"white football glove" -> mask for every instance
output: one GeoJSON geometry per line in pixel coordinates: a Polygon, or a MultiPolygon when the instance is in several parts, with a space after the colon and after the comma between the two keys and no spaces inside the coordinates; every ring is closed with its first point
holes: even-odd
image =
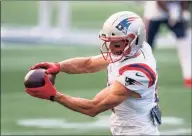
{"type": "Polygon", "coordinates": [[[185,10],[182,12],[182,16],[184,20],[188,22],[189,20],[190,22],[191,17],[191,13],[187,10],[185,10]]]}
{"type": "Polygon", "coordinates": [[[173,26],[179,21],[180,21],[181,18],[180,13],[181,10],[177,5],[173,4],[169,6],[169,16],[168,23],[172,26],[173,26]]]}

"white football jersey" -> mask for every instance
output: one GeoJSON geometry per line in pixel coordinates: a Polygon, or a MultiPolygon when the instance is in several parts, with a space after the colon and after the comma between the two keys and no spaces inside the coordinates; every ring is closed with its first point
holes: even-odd
{"type": "Polygon", "coordinates": [[[108,69],[108,85],[111,85],[115,80],[119,82],[123,85],[130,90],[140,94],[142,98],[137,98],[129,97],[119,105],[112,109],[113,112],[110,118],[110,122],[111,130],[113,135],[142,134],[157,134],[158,130],[152,123],[150,117],[150,110],[157,104],[155,101],[155,93],[158,77],[156,69],[156,61],[152,53],[151,47],[145,42],[140,50],[141,54],[134,58],[129,59],[125,58],[118,62],[109,64],[108,69]]]}
{"type": "MultiPolygon", "coordinates": [[[[166,12],[158,6],[157,1],[146,1],[144,7],[144,18],[146,18],[150,20],[158,20],[167,19],[168,17],[168,13],[166,12]]],[[[178,19],[181,13],[181,9],[180,2],[178,1],[168,1],[170,2],[166,2],[166,4],[169,10],[170,14],[175,15],[173,16],[177,16],[178,19]]]]}

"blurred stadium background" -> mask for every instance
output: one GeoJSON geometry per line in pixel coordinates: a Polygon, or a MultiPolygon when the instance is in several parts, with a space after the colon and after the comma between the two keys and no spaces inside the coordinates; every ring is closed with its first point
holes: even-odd
{"type": "MultiPolygon", "coordinates": [[[[58,104],[33,98],[28,95],[24,92],[23,78],[33,64],[43,61],[59,61],[73,57],[95,55],[99,54],[99,43],[98,35],[103,23],[108,16],[118,11],[127,10],[133,11],[142,16],[143,12],[143,1],[132,2],[128,1],[117,2],[113,1],[95,1],[91,2],[85,1],[72,1],[68,2],[54,1],[46,2],[48,1],[2,1],[1,4],[1,135],[92,135],[111,135],[108,124],[109,111],[101,114],[94,118],[88,117],[69,110],[58,104]]],[[[171,33],[167,32],[166,27],[162,27],[156,43],[159,48],[153,53],[157,59],[159,70],[159,86],[160,104],[163,114],[163,123],[160,127],[161,134],[176,135],[191,135],[191,90],[184,87],[178,58],[175,46],[175,40],[171,33]]],[[[69,95],[87,98],[91,98],[106,85],[106,71],[93,74],[69,75],[63,73],[58,75],[56,81],[56,85],[57,89],[69,95]]]]}

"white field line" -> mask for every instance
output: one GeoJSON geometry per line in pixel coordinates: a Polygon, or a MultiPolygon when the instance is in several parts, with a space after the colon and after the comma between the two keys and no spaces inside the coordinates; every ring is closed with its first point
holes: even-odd
{"type": "MultiPolygon", "coordinates": [[[[70,122],[66,121],[66,119],[49,118],[35,119],[22,119],[17,121],[17,124],[21,126],[30,127],[50,128],[65,128],[86,129],[93,129],[98,128],[100,129],[109,128],[108,122],[109,120],[109,116],[98,116],[96,121],[92,122],[70,122]]],[[[185,124],[185,123],[184,119],[176,117],[162,117],[163,126],[164,125],[173,125],[171,126],[181,125],[185,124]]]]}
{"type": "MultiPolygon", "coordinates": [[[[26,119],[18,120],[17,123],[18,125],[25,126],[36,126],[44,128],[70,128],[83,129],[102,128],[107,128],[110,126],[107,124],[109,116],[99,116],[95,122],[77,122],[79,123],[68,122],[64,119],[53,119],[49,118],[41,119],[26,119]],[[84,127],[85,126],[87,127],[84,127]]],[[[166,125],[181,125],[185,124],[184,120],[182,118],[174,117],[162,117],[163,124],[166,125]]]]}
{"type": "MultiPolygon", "coordinates": [[[[49,131],[45,130],[47,131],[39,131],[33,132],[35,131],[30,131],[22,132],[24,131],[18,132],[20,131],[16,132],[2,132],[1,135],[32,135],[36,134],[41,135],[54,135],[52,134],[58,135],[56,134],[61,135],[65,134],[64,133],[64,131],[54,130],[49,131]]],[[[187,135],[191,135],[192,133],[191,129],[179,128],[181,129],[176,129],[176,130],[174,129],[163,131],[160,132],[161,135],[183,135],[181,134],[187,135]]],[[[79,133],[81,132],[77,131],[78,134],[81,134],[79,133]]]]}
{"type": "MultiPolygon", "coordinates": [[[[91,122],[83,123],[82,122],[76,123],[68,122],[63,119],[28,119],[18,120],[17,123],[19,125],[27,127],[31,127],[48,128],[57,128],[55,129],[62,128],[63,130],[64,131],[60,130],[59,131],[53,130],[43,131],[39,131],[35,132],[36,133],[41,134],[55,133],[56,134],[60,133],[61,135],[65,130],[63,129],[75,129],[77,133],[82,132],[88,132],[95,129],[97,130],[104,129],[109,129],[108,120],[109,117],[107,116],[99,116],[95,122],[91,122]]],[[[171,129],[160,131],[160,134],[165,135],[187,134],[191,134],[191,129],[189,128],[182,128],[182,127],[178,129],[171,129]]],[[[182,118],[172,117],[163,117],[162,119],[164,123],[164,124],[169,125],[175,126],[182,125],[185,123],[183,119],[182,118]]],[[[3,132],[2,135],[21,134],[19,135],[33,134],[35,133],[30,131],[27,132],[3,132]]]]}
{"type": "MultiPolygon", "coordinates": [[[[14,132],[2,132],[1,135],[32,135],[36,134],[41,135],[64,135],[65,132],[61,130],[62,131],[56,130],[47,130],[49,131],[45,130],[47,131],[30,131],[22,132],[24,131],[18,132],[20,131],[14,132]]],[[[160,132],[161,135],[183,135],[181,134],[187,135],[191,135],[192,133],[191,129],[179,128],[181,129],[176,129],[176,130],[174,129],[163,131],[160,132]]],[[[80,134],[80,132],[75,130],[76,132],[76,133],[80,134]]],[[[69,134],[68,131],[67,133],[69,134]]]]}
{"type": "Polygon", "coordinates": [[[174,129],[163,131],[160,132],[161,135],[179,135],[186,134],[191,135],[192,134],[192,130],[188,128],[180,128],[178,129],[174,129]]]}

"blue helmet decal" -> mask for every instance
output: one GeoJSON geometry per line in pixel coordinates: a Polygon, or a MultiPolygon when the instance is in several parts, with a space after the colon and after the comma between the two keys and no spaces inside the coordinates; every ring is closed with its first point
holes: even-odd
{"type": "Polygon", "coordinates": [[[125,34],[127,34],[127,31],[129,26],[131,22],[129,22],[128,18],[127,18],[123,20],[115,27],[120,31],[121,31],[125,34]]]}
{"type": "Polygon", "coordinates": [[[116,27],[117,29],[125,34],[127,34],[127,32],[128,28],[132,21],[133,21],[137,18],[139,17],[129,17],[131,18],[127,18],[121,21],[116,27]]]}

